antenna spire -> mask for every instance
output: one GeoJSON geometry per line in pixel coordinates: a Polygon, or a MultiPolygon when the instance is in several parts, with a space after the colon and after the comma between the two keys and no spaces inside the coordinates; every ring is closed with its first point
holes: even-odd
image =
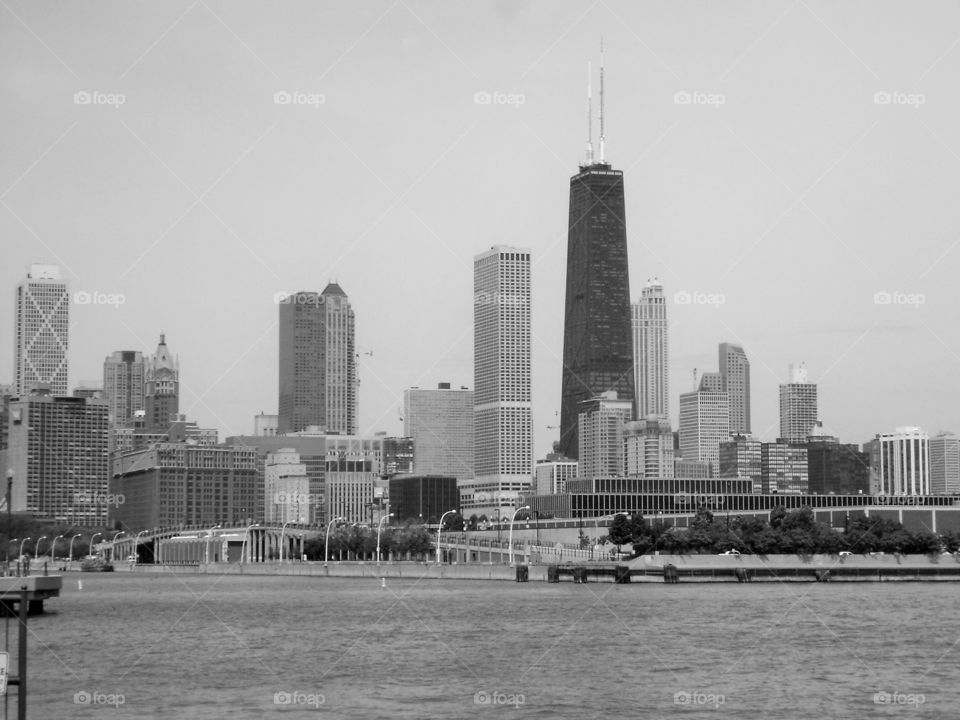
{"type": "Polygon", "coordinates": [[[600,162],[605,163],[605,139],[604,116],[604,59],[603,38],[601,38],[600,61],[600,110],[599,114],[600,128],[599,144],[600,152],[600,162]]]}
{"type": "Polygon", "coordinates": [[[592,165],[594,161],[594,154],[592,136],[592,64],[588,61],[588,82],[587,93],[588,107],[587,111],[588,129],[588,135],[586,145],[586,153],[587,165],[592,165]]]}

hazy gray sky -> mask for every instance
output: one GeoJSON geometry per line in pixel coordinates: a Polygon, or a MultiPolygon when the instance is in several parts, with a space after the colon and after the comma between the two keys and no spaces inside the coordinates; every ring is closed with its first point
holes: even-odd
{"type": "Polygon", "coordinates": [[[740,342],[751,359],[754,431],[766,440],[778,434],[778,390],[790,362],[804,360],[820,391],[821,414],[828,428],[851,443],[903,424],[960,430],[960,331],[956,322],[960,167],[960,4],[863,2],[287,2],[54,3],[5,1],[0,6],[0,236],[3,240],[0,381],[12,377],[13,288],[31,262],[59,262],[74,292],[123,295],[123,305],[75,305],[72,309],[70,382],[101,379],[103,357],[118,348],[152,351],[162,330],[181,361],[182,410],[223,435],[251,432],[254,413],[277,411],[277,292],[322,289],[331,278],[341,283],[356,310],[360,369],[360,428],[398,433],[403,388],[445,381],[472,387],[472,256],[497,243],[533,249],[535,450],[540,457],[557,435],[560,387],[568,183],[584,155],[586,66],[606,43],[608,159],[625,174],[632,297],[655,275],[672,301],[681,292],[694,302],[669,306],[673,423],[679,393],[692,387],[692,370],[716,370],[718,342],[740,342]],[[474,102],[478,92],[499,93],[489,105],[474,102]],[[289,105],[275,102],[277,92],[292,93],[289,105]]]}

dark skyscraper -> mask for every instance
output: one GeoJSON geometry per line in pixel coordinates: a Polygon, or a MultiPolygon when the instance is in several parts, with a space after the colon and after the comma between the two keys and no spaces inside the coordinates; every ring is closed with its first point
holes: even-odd
{"type": "Polygon", "coordinates": [[[354,314],[346,294],[337,283],[329,283],[322,293],[297,292],[280,299],[279,318],[280,341],[279,354],[279,404],[278,433],[300,432],[310,426],[317,426],[327,433],[352,435],[357,433],[357,407],[354,314]]]}
{"type": "Polygon", "coordinates": [[[578,417],[581,402],[611,390],[616,391],[618,399],[635,402],[631,315],[623,176],[622,171],[615,170],[604,160],[603,91],[603,69],[601,61],[600,112],[600,161],[593,161],[592,142],[588,140],[587,161],[571,179],[570,188],[562,386],[560,451],[569,458],[579,458],[578,417]]]}

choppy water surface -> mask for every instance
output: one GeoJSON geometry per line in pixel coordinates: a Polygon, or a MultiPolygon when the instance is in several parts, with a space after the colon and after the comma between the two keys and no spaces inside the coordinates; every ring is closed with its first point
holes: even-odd
{"type": "Polygon", "coordinates": [[[524,716],[548,718],[630,717],[782,718],[957,717],[960,635],[956,609],[960,585],[896,583],[846,584],[588,585],[467,581],[389,581],[384,589],[376,579],[68,574],[62,596],[47,603],[49,614],[30,619],[30,718],[263,718],[285,713],[348,718],[442,718],[524,716]]]}

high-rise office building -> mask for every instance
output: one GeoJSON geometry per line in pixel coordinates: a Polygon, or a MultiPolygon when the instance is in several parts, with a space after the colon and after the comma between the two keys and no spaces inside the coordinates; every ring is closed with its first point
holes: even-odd
{"type": "Polygon", "coordinates": [[[624,448],[625,426],[631,419],[633,412],[633,403],[629,400],[619,400],[616,391],[608,391],[597,397],[584,401],[579,418],[579,453],[578,478],[592,478],[606,476],[622,476],[625,472],[625,459],[624,448]]]}
{"type": "Polygon", "coordinates": [[[575,460],[579,451],[578,418],[583,401],[609,391],[616,391],[619,399],[635,403],[635,383],[623,173],[612,168],[605,158],[605,139],[603,109],[603,65],[601,61],[600,84],[600,123],[599,162],[594,160],[592,130],[592,101],[588,95],[588,132],[586,161],[570,181],[560,431],[560,452],[575,460]]]}
{"type": "Polygon", "coordinates": [[[761,484],[763,494],[806,494],[808,490],[808,456],[806,447],[779,441],[774,443],[761,443],[761,484]]]}
{"type": "Polygon", "coordinates": [[[838,438],[825,434],[821,431],[816,431],[809,437],[806,445],[808,464],[808,491],[812,494],[826,494],[847,495],[870,494],[870,461],[869,454],[861,451],[856,444],[840,444],[838,438]]]}
{"type": "Polygon", "coordinates": [[[171,423],[179,419],[179,361],[170,353],[165,341],[165,335],[161,333],[156,353],[146,360],[144,376],[144,397],[145,425],[148,430],[163,430],[171,423]]]}
{"type": "Polygon", "coordinates": [[[278,432],[282,434],[301,431],[314,425],[329,433],[356,435],[358,426],[354,312],[346,295],[337,283],[329,283],[322,293],[298,292],[285,297],[279,302],[279,413],[278,432]]]}
{"type": "Polygon", "coordinates": [[[267,454],[264,463],[264,520],[268,523],[306,523],[310,517],[317,517],[311,506],[318,499],[310,493],[309,480],[305,464],[301,460],[299,453],[294,448],[283,448],[267,454]]]}
{"type": "Polygon", "coordinates": [[[104,525],[107,521],[110,501],[109,495],[108,408],[104,400],[32,394],[10,401],[7,464],[13,475],[11,508],[15,511],[26,511],[46,519],[88,526],[104,525]]]}
{"type": "Polygon", "coordinates": [[[728,393],[730,409],[730,433],[738,435],[749,435],[751,430],[750,391],[750,364],[742,347],[729,343],[720,343],[719,348],[719,369],[721,377],[721,389],[728,393]]]}
{"type": "Polygon", "coordinates": [[[474,257],[474,479],[469,483],[471,491],[462,509],[492,511],[495,507],[513,505],[517,494],[530,488],[533,470],[531,380],[531,257],[529,249],[496,246],[474,257]],[[485,496],[490,501],[484,505],[482,500],[485,496]]]}
{"type": "MultiPolygon", "coordinates": [[[[415,442],[413,437],[383,437],[383,459],[382,476],[388,477],[400,474],[414,474],[415,458],[415,442]]],[[[467,411],[470,420],[469,433],[464,434],[469,438],[470,450],[468,456],[472,467],[472,396],[467,411]]]]}
{"type": "Polygon", "coordinates": [[[636,417],[642,420],[652,417],[669,421],[669,353],[666,303],[662,285],[654,281],[643,288],[640,301],[632,305],[633,347],[635,367],[636,417]]]}
{"type": "Polygon", "coordinates": [[[906,426],[896,428],[893,433],[879,434],[875,437],[878,442],[878,472],[881,494],[898,496],[909,495],[930,495],[930,458],[929,435],[919,427],[906,426]]]}
{"type": "Polygon", "coordinates": [[[61,279],[59,266],[34,264],[29,267],[28,276],[17,285],[15,299],[14,378],[14,396],[25,397],[37,386],[48,386],[52,396],[64,396],[68,395],[68,336],[70,299],[66,282],[61,279]]]}
{"type": "Polygon", "coordinates": [[[547,458],[536,463],[534,472],[536,488],[534,492],[538,495],[549,495],[565,493],[567,481],[574,480],[577,476],[578,462],[570,460],[558,454],[550,453],[547,458]]]}
{"type": "Polygon", "coordinates": [[[706,373],[698,391],[680,394],[679,440],[682,458],[684,462],[695,461],[709,463],[711,476],[716,476],[719,472],[719,444],[728,440],[729,434],[729,404],[727,392],[716,390],[719,373],[706,373]]]}
{"type": "Polygon", "coordinates": [[[647,478],[674,478],[675,456],[673,445],[673,435],[668,420],[661,418],[649,418],[628,423],[625,428],[624,448],[625,462],[625,474],[630,477],[647,478]]]}
{"type": "Polygon", "coordinates": [[[761,441],[753,437],[742,435],[736,435],[721,443],[719,447],[719,478],[748,478],[752,481],[753,492],[762,493],[761,453],[761,441]]]}
{"type": "Polygon", "coordinates": [[[960,437],[950,432],[940,432],[929,440],[930,455],[930,491],[934,494],[960,494],[960,437]]]}
{"type": "Polygon", "coordinates": [[[436,389],[409,388],[404,391],[404,407],[403,411],[404,435],[413,440],[413,471],[419,475],[436,475],[456,477],[461,483],[474,478],[474,392],[466,389],[451,389],[450,383],[441,382],[436,389]]]}
{"type": "Polygon", "coordinates": [[[109,408],[109,421],[112,426],[126,425],[132,422],[137,413],[145,409],[145,363],[142,353],[138,351],[116,351],[104,360],[103,377],[103,394],[109,408]]]}
{"type": "Polygon", "coordinates": [[[809,382],[806,367],[802,363],[798,365],[791,365],[789,369],[789,382],[780,386],[780,439],[788,442],[799,443],[805,442],[817,424],[818,416],[817,385],[809,382]]]}

